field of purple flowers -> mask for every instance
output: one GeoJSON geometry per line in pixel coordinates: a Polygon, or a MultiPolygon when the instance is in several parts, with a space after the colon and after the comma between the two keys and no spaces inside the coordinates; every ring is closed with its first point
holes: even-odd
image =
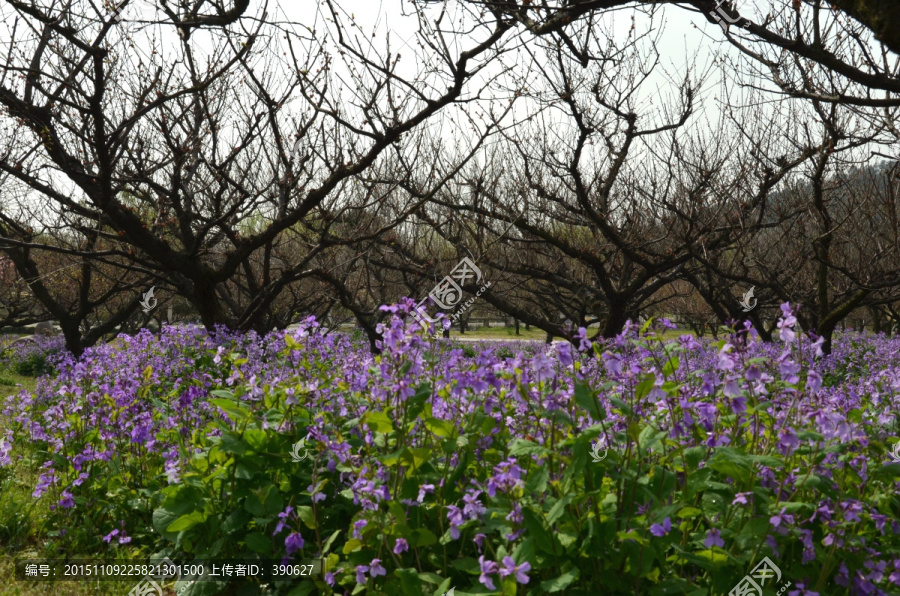
{"type": "MultiPolygon", "coordinates": [[[[763,344],[746,328],[718,342],[660,339],[667,322],[627,330],[612,342],[569,345],[495,343],[460,346],[425,336],[405,317],[412,302],[390,309],[379,356],[341,334],[324,334],[313,319],[291,332],[210,335],[200,328],[169,327],[88,350],[80,360],[58,354],[55,374],[40,378],[35,393],[23,391],[0,405],[0,488],[33,476],[32,499],[48,504],[46,515],[31,537],[46,557],[77,553],[98,558],[125,551],[137,558],[163,553],[182,562],[205,558],[324,559],[325,576],[313,582],[273,584],[271,594],[439,595],[454,587],[455,594],[758,594],[816,594],[900,594],[900,463],[892,462],[900,400],[900,340],[854,334],[839,336],[833,354],[821,359],[820,342],[799,333],[790,306],[784,305],[778,342],[763,344]],[[296,463],[290,456],[298,440],[310,456],[296,463]]],[[[236,587],[208,582],[173,586],[180,596],[228,593],[236,587]]]]}

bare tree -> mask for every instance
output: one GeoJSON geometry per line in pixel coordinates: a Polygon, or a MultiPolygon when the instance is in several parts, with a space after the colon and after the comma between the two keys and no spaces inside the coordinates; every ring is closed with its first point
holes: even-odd
{"type": "MultiPolygon", "coordinates": [[[[193,303],[206,327],[222,323],[241,329],[263,329],[285,321],[274,313],[280,296],[295,284],[333,281],[324,265],[328,252],[366,239],[336,235],[337,224],[355,212],[374,209],[365,197],[348,197],[346,190],[356,177],[399,155],[413,160],[427,121],[456,102],[476,102],[489,79],[504,69],[488,70],[510,25],[500,22],[457,33],[452,7],[417,10],[419,52],[413,69],[405,67],[393,37],[372,40],[351,17],[330,1],[320,2],[308,25],[270,17],[263,6],[251,16],[248,2],[239,1],[226,11],[202,2],[195,7],[163,8],[155,20],[119,21],[102,6],[85,1],[68,3],[12,2],[3,19],[12,50],[0,62],[0,105],[4,105],[9,143],[0,158],[0,169],[31,189],[24,201],[44,201],[58,218],[63,211],[98,223],[98,240],[122,243],[131,268],[153,272],[193,303]]],[[[33,241],[14,238],[12,231],[4,238],[23,247],[33,241]]],[[[387,229],[369,229],[365,237],[383,234],[387,229]]]]}

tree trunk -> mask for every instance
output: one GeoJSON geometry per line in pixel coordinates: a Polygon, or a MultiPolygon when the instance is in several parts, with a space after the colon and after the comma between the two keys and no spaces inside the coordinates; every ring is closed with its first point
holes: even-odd
{"type": "Polygon", "coordinates": [[[197,281],[195,280],[192,285],[193,299],[194,304],[200,316],[202,324],[209,331],[213,331],[216,325],[225,325],[231,327],[225,319],[224,313],[220,307],[214,284],[203,281],[197,281]]]}
{"type": "Polygon", "coordinates": [[[827,356],[832,353],[833,345],[833,337],[835,329],[835,326],[831,325],[822,329],[818,331],[819,334],[824,340],[822,347],[823,354],[827,356]]]}
{"type": "Polygon", "coordinates": [[[515,333],[516,337],[520,335],[520,322],[518,319],[514,318],[515,333]]]}
{"type": "Polygon", "coordinates": [[[611,303],[609,311],[602,333],[603,338],[612,338],[621,333],[627,320],[627,314],[624,308],[611,303]]]}
{"type": "Polygon", "coordinates": [[[876,307],[870,307],[869,311],[873,318],[873,332],[876,334],[882,333],[884,329],[883,328],[883,319],[881,311],[876,307]]]}
{"type": "Polygon", "coordinates": [[[60,321],[60,326],[65,339],[66,349],[78,358],[83,354],[84,348],[79,322],[75,319],[64,319],[60,321]]]}

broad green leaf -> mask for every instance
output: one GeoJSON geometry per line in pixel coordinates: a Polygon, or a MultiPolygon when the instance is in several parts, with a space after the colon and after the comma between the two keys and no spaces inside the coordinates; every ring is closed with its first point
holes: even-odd
{"type": "Polygon", "coordinates": [[[370,411],[365,414],[364,419],[365,423],[376,432],[385,433],[391,433],[394,429],[393,422],[383,411],[370,411]]]}
{"type": "Polygon", "coordinates": [[[549,554],[554,554],[554,544],[557,544],[556,540],[548,530],[541,516],[528,507],[523,507],[522,512],[524,524],[529,534],[535,539],[537,548],[549,554]]]}
{"type": "Polygon", "coordinates": [[[313,529],[317,527],[313,508],[310,506],[297,506],[296,509],[297,514],[300,519],[308,528],[313,529]]]}
{"type": "Polygon", "coordinates": [[[512,456],[528,456],[532,455],[545,456],[552,454],[550,450],[543,446],[525,439],[515,438],[510,444],[509,454],[512,456]]]}
{"type": "Polygon", "coordinates": [[[642,399],[647,396],[654,386],[656,378],[654,373],[648,373],[642,381],[638,383],[635,389],[635,398],[638,400],[642,399]]]}
{"type": "Polygon", "coordinates": [[[407,420],[414,421],[424,409],[425,403],[432,394],[432,390],[431,385],[427,383],[422,383],[417,389],[416,393],[406,401],[407,420]]]}
{"type": "Polygon", "coordinates": [[[170,524],[165,530],[167,532],[181,532],[205,521],[206,517],[202,511],[195,511],[180,517],[170,524]]]}
{"type": "Polygon", "coordinates": [[[416,569],[409,568],[407,569],[395,569],[394,574],[400,581],[400,587],[402,596],[424,596],[419,578],[416,569]]]}
{"type": "Polygon", "coordinates": [[[572,583],[578,579],[579,574],[577,569],[573,569],[556,578],[541,582],[541,589],[550,593],[562,591],[569,587],[572,583]]]}
{"type": "Polygon", "coordinates": [[[244,536],[244,541],[249,549],[260,554],[270,554],[272,551],[272,546],[271,539],[260,533],[250,533],[244,536]]]}
{"type": "Polygon", "coordinates": [[[597,420],[605,420],[606,416],[606,412],[594,395],[594,392],[583,382],[578,381],[575,386],[574,396],[576,404],[585,410],[597,420]]]}
{"type": "Polygon", "coordinates": [[[439,437],[448,437],[452,435],[456,427],[452,422],[431,417],[425,419],[425,425],[427,429],[439,437]]]}

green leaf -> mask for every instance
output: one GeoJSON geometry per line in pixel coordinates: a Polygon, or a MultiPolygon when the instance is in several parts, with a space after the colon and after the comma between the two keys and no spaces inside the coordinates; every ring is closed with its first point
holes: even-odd
{"type": "Polygon", "coordinates": [[[680,365],[680,360],[676,357],[671,357],[667,362],[663,368],[663,375],[667,378],[672,376],[679,369],[680,365]]]}
{"type": "Polygon", "coordinates": [[[619,409],[622,413],[628,417],[633,416],[633,411],[631,407],[624,401],[620,398],[615,396],[609,396],[608,399],[612,405],[619,409]]]}
{"type": "Polygon", "coordinates": [[[180,517],[166,527],[165,532],[181,532],[205,521],[206,517],[202,511],[195,511],[180,517]]]}
{"type": "Polygon", "coordinates": [[[424,409],[425,403],[432,394],[432,389],[430,383],[422,383],[417,389],[416,393],[406,401],[407,420],[414,421],[424,409]]]}
{"type": "Polygon", "coordinates": [[[427,429],[439,437],[448,437],[452,435],[456,427],[452,422],[431,417],[425,418],[425,425],[427,429]]]}
{"type": "Polygon", "coordinates": [[[565,512],[565,509],[568,505],[574,499],[574,495],[569,494],[557,501],[550,510],[547,515],[547,523],[552,526],[565,512]]]}
{"type": "Polygon", "coordinates": [[[549,471],[544,467],[540,467],[529,474],[528,478],[525,484],[525,491],[531,493],[544,493],[546,490],[549,478],[549,471]]]}
{"type": "Polygon", "coordinates": [[[154,529],[166,538],[174,541],[176,537],[176,533],[171,533],[166,531],[166,528],[181,516],[181,514],[172,511],[161,507],[154,511],[152,517],[152,524],[154,529]]]}
{"type": "Polygon", "coordinates": [[[283,500],[277,488],[272,484],[253,491],[247,496],[244,505],[245,509],[256,517],[260,517],[273,516],[283,510],[283,500]]]}
{"type": "Polygon", "coordinates": [[[243,439],[250,447],[250,448],[259,453],[260,452],[265,452],[268,444],[268,436],[266,432],[260,429],[250,428],[245,431],[243,435],[243,439]]]}
{"type": "Polygon", "coordinates": [[[693,468],[697,468],[702,460],[707,449],[703,447],[692,447],[684,450],[683,455],[688,467],[693,468]]]}
{"type": "Polygon", "coordinates": [[[362,542],[358,539],[349,539],[344,545],[342,551],[345,555],[360,549],[362,546],[362,542]]]}
{"type": "Polygon", "coordinates": [[[707,468],[712,469],[726,476],[734,479],[742,483],[749,482],[755,475],[748,457],[734,449],[724,447],[720,447],[715,450],[714,455],[707,464],[707,468]]]}
{"type": "Polygon", "coordinates": [[[646,538],[642,537],[636,530],[631,530],[626,532],[622,531],[617,532],[617,538],[620,542],[624,542],[630,540],[634,541],[643,546],[647,546],[649,542],[646,538]]]}
{"type": "Polygon", "coordinates": [[[316,529],[317,526],[313,508],[310,506],[296,506],[297,515],[306,526],[311,529],[316,529]]]}
{"type": "Polygon", "coordinates": [[[578,381],[575,386],[574,395],[575,403],[597,419],[601,421],[606,419],[606,413],[603,407],[595,397],[593,392],[586,383],[578,381]]]}
{"type": "Polygon", "coordinates": [[[525,439],[515,438],[510,444],[509,454],[512,456],[528,456],[532,455],[545,456],[552,454],[550,450],[543,446],[525,439]]]}
{"type": "Polygon", "coordinates": [[[222,525],[221,529],[224,533],[229,534],[244,528],[251,517],[251,516],[245,509],[234,509],[225,519],[222,525]]]}
{"type": "Polygon", "coordinates": [[[323,548],[323,553],[328,553],[336,539],[341,534],[341,530],[336,530],[326,541],[323,548]]]}
{"type": "Polygon", "coordinates": [[[394,570],[394,575],[400,579],[400,588],[402,596],[423,596],[423,593],[420,580],[419,580],[417,570],[410,568],[406,569],[398,569],[394,570]]]}
{"type": "Polygon", "coordinates": [[[409,545],[415,547],[423,547],[437,544],[438,540],[437,536],[429,530],[424,528],[419,528],[414,530],[413,530],[409,538],[409,545]]]}
{"type": "Polygon", "coordinates": [[[572,584],[579,576],[577,569],[573,569],[556,578],[541,582],[541,589],[547,592],[558,592],[564,590],[572,584]]]}
{"type": "Polygon", "coordinates": [[[246,443],[243,442],[238,434],[230,430],[228,431],[224,431],[220,438],[219,448],[224,452],[242,455],[246,452],[247,447],[246,443]]]}
{"type": "Polygon", "coordinates": [[[260,554],[270,554],[272,551],[272,544],[270,539],[261,533],[249,533],[244,537],[244,541],[249,549],[260,554]]]}
{"type": "Polygon", "coordinates": [[[241,421],[245,420],[251,416],[251,412],[246,407],[228,399],[217,399],[219,398],[209,400],[210,403],[220,408],[234,421],[241,421]]]}
{"type": "Polygon", "coordinates": [[[654,373],[648,373],[642,381],[635,387],[635,399],[640,400],[647,396],[654,386],[656,378],[654,373]]]}
{"type": "Polygon", "coordinates": [[[531,509],[527,507],[523,507],[522,512],[524,524],[529,534],[535,538],[537,548],[551,555],[559,551],[554,551],[555,538],[547,529],[541,517],[531,509]]]}
{"type": "Polygon", "coordinates": [[[702,511],[700,509],[693,507],[685,507],[678,511],[677,516],[683,519],[690,519],[702,515],[702,511]]]}
{"type": "Polygon", "coordinates": [[[710,549],[706,549],[695,554],[699,557],[707,560],[716,565],[721,565],[726,563],[730,560],[726,553],[710,549]]]}
{"type": "Polygon", "coordinates": [[[391,433],[394,429],[393,422],[383,411],[368,411],[363,418],[365,423],[376,432],[385,433],[391,433]]]}

